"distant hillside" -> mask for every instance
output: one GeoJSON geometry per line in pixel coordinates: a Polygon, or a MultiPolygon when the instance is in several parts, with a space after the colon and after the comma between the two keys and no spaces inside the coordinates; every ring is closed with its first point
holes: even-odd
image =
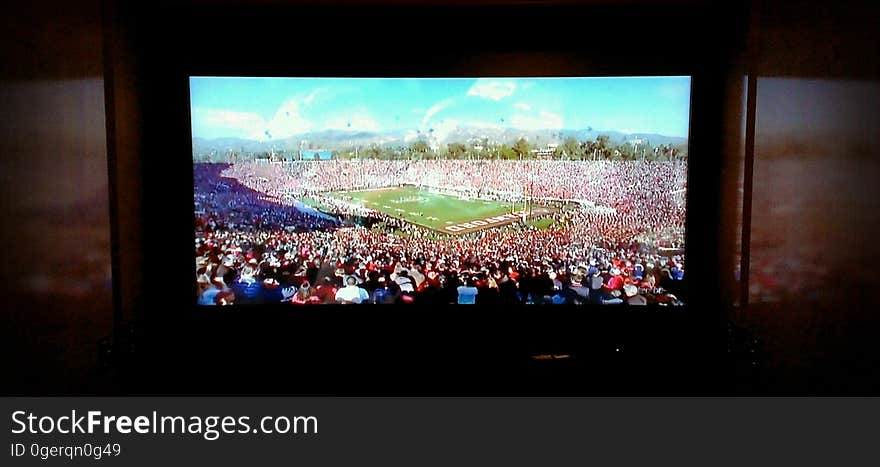
{"type": "Polygon", "coordinates": [[[226,153],[230,151],[238,153],[253,153],[273,151],[296,151],[300,149],[302,141],[306,141],[304,148],[338,149],[354,145],[365,146],[376,144],[388,146],[400,146],[419,139],[426,140],[432,139],[441,145],[453,142],[478,142],[485,139],[492,143],[510,144],[520,138],[525,138],[533,144],[542,145],[561,142],[571,135],[582,141],[595,139],[601,135],[609,136],[609,144],[616,145],[632,139],[646,139],[651,145],[682,144],[687,143],[687,138],[643,133],[634,133],[630,134],[616,131],[603,131],[591,129],[573,130],[564,129],[524,130],[506,127],[455,127],[451,129],[418,132],[414,130],[404,130],[380,132],[333,130],[310,132],[282,139],[261,141],[238,138],[220,138],[216,139],[192,138],[194,154],[226,153]]]}

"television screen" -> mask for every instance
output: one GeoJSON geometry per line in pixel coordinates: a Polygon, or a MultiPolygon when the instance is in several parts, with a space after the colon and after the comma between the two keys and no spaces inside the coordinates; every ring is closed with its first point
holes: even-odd
{"type": "Polygon", "coordinates": [[[362,78],[292,78],[190,77],[195,229],[195,287],[198,305],[284,304],[299,305],[334,304],[621,305],[681,305],[687,301],[685,282],[685,226],[691,79],[685,75],[654,77],[362,78]]]}

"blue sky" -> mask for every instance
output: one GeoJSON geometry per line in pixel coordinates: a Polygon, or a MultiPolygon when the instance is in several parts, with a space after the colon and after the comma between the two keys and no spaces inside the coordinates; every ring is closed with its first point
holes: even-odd
{"type": "Polygon", "coordinates": [[[690,77],[575,78],[448,78],[414,79],[386,78],[256,78],[190,77],[193,136],[206,138],[235,137],[254,139],[278,139],[310,131],[333,129],[365,131],[409,131],[434,129],[436,134],[457,126],[496,127],[500,126],[524,129],[592,129],[633,133],[657,133],[670,136],[688,136],[690,77]]]}

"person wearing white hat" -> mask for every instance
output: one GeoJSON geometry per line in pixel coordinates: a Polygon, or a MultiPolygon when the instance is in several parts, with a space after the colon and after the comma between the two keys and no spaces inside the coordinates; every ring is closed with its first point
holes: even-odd
{"type": "Polygon", "coordinates": [[[623,289],[626,297],[626,303],[629,305],[633,305],[640,306],[647,305],[647,299],[643,296],[638,293],[638,289],[635,285],[631,284],[626,284],[623,289]]]}
{"type": "Polygon", "coordinates": [[[256,267],[252,264],[248,263],[243,267],[239,276],[233,283],[234,290],[242,303],[249,303],[257,301],[262,292],[262,285],[256,276],[258,272],[256,267]]]}
{"type": "Polygon", "coordinates": [[[337,290],[335,297],[337,303],[346,304],[359,304],[368,299],[369,295],[366,290],[360,288],[357,284],[357,279],[353,276],[348,276],[346,279],[346,286],[337,290]]]}
{"type": "Polygon", "coordinates": [[[554,292],[557,292],[562,290],[562,283],[558,278],[558,276],[556,272],[551,270],[548,274],[549,279],[552,281],[553,285],[552,287],[554,292]]]}

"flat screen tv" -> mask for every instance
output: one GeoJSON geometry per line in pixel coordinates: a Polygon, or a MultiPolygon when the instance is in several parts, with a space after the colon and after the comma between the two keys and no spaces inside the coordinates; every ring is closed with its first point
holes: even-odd
{"type": "Polygon", "coordinates": [[[729,177],[724,161],[736,155],[725,135],[738,134],[741,118],[727,118],[727,103],[742,101],[729,87],[743,83],[736,65],[746,17],[733,6],[603,4],[493,7],[479,7],[355,6],[256,5],[252,2],[206,9],[203,2],[125,3],[107,44],[108,162],[111,172],[116,342],[137,341],[136,391],[273,394],[616,394],[705,385],[723,350],[723,286],[734,239],[724,227],[734,217],[720,202],[729,177]]]}
{"type": "Polygon", "coordinates": [[[269,305],[314,306],[324,304],[401,305],[641,305],[674,307],[687,303],[685,252],[686,204],[692,78],[685,76],[559,77],[332,78],[189,76],[194,197],[194,301],[200,305],[269,305]]]}

